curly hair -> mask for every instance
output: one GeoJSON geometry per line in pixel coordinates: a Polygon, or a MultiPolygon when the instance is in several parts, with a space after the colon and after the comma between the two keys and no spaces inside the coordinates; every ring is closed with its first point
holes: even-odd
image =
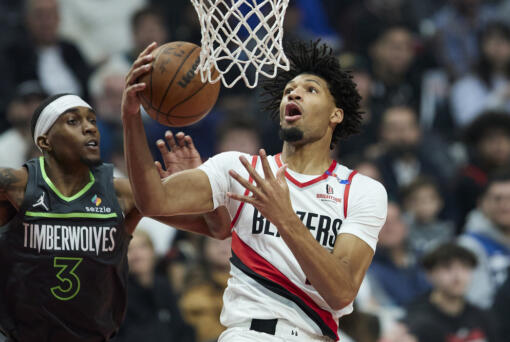
{"type": "Polygon", "coordinates": [[[337,57],[333,54],[333,50],[325,44],[321,44],[319,40],[307,42],[296,41],[287,43],[285,47],[286,54],[290,62],[290,70],[279,72],[275,78],[271,79],[265,79],[262,83],[265,108],[270,112],[273,119],[279,118],[279,109],[284,90],[288,82],[297,76],[304,73],[311,74],[321,77],[327,82],[329,90],[335,101],[335,105],[343,110],[344,114],[343,121],[337,125],[333,133],[330,148],[333,149],[339,139],[343,139],[360,132],[361,122],[362,118],[359,104],[361,97],[356,89],[356,84],[353,82],[351,73],[342,69],[337,57]]]}

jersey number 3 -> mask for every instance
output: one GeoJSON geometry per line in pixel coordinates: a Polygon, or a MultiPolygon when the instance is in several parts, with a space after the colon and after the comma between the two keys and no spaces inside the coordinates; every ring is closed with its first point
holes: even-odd
{"type": "Polygon", "coordinates": [[[72,299],[79,293],[80,289],[80,280],[75,272],[78,267],[83,260],[82,258],[62,257],[54,257],[54,268],[61,269],[56,275],[57,279],[62,283],[51,288],[51,291],[54,297],[58,299],[63,301],[67,301],[72,299]]]}

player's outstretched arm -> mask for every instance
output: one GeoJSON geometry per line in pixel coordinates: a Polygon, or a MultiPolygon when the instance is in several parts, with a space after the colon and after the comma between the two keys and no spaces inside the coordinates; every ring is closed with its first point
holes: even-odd
{"type": "Polygon", "coordinates": [[[385,220],[386,212],[386,193],[383,187],[378,183],[371,184],[373,195],[367,196],[366,200],[357,201],[356,216],[344,221],[332,254],[319,244],[294,212],[290,198],[289,191],[285,178],[285,166],[279,169],[275,177],[272,172],[268,163],[265,151],[261,150],[260,155],[265,177],[261,177],[244,157],[240,158],[242,163],[255,182],[254,185],[231,169],[230,175],[254,195],[250,196],[228,193],[229,198],[252,204],[259,212],[276,226],[280,234],[296,258],[307,278],[332,309],[338,310],[350,304],[354,299],[361,285],[362,280],[372,260],[375,246],[370,246],[356,234],[366,229],[368,235],[377,241],[377,234],[385,220]]]}
{"type": "Polygon", "coordinates": [[[124,131],[125,158],[127,162],[129,177],[136,205],[143,216],[166,216],[182,214],[195,214],[208,212],[213,209],[212,193],[208,177],[203,171],[197,169],[182,171],[167,178],[161,183],[157,168],[154,164],[147,143],[140,112],[141,103],[138,94],[146,87],[146,83],[137,83],[138,78],[150,70],[153,59],[151,52],[157,47],[154,42],[144,50],[133,64],[126,78],[126,84],[122,101],[122,115],[124,131]]]}
{"type": "Polygon", "coordinates": [[[5,224],[11,220],[22,203],[28,177],[28,174],[25,168],[20,169],[0,168],[0,226],[5,224]]]}

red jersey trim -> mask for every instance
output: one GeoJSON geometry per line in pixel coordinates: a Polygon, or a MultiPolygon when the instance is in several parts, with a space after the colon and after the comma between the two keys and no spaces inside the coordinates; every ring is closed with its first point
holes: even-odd
{"type": "Polygon", "coordinates": [[[267,288],[292,300],[301,307],[306,314],[315,322],[319,325],[324,335],[333,338],[335,341],[339,339],[337,333],[338,325],[330,312],[321,308],[304,292],[268,261],[261,256],[243,241],[234,230],[232,234],[232,245],[233,259],[238,259],[243,264],[235,266],[247,267],[247,270],[240,269],[250,277],[256,276],[257,280],[264,280],[270,284],[263,284],[267,288]],[[274,286],[270,285],[274,284],[286,293],[281,293],[281,291],[274,291],[274,286]]]}
{"type": "MultiPolygon", "coordinates": [[[[234,227],[238,219],[243,208],[245,203],[243,202],[241,202],[235,215],[231,223],[231,230],[234,227]]],[[[255,170],[256,163],[257,165],[257,155],[254,155],[252,158],[252,166],[255,170]]],[[[244,193],[244,196],[247,196],[250,192],[247,188],[244,193]]],[[[254,182],[253,181],[253,179],[250,175],[249,180],[250,183],[254,182]]]]}
{"type": "MultiPolygon", "coordinates": [[[[286,171],[285,174],[286,178],[297,186],[301,188],[314,184],[327,178],[329,176],[325,173],[327,172],[332,173],[336,167],[337,163],[334,159],[333,161],[328,169],[324,174],[304,183],[302,183],[297,180],[293,177],[286,171]]],[[[281,153],[275,156],[275,160],[279,168],[283,166],[281,159],[281,153]]]]}
{"type": "Polygon", "coordinates": [[[347,216],[348,202],[350,189],[352,182],[353,177],[359,172],[355,170],[351,172],[348,178],[348,182],[344,190],[344,218],[347,218],[347,216]]]}

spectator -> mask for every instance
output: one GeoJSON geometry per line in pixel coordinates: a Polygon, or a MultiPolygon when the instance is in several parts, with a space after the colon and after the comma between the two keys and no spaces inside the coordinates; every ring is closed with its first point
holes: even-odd
{"type": "Polygon", "coordinates": [[[473,211],[468,218],[464,234],[460,238],[460,243],[474,253],[478,260],[478,265],[474,271],[473,278],[466,296],[470,301],[485,309],[491,307],[497,289],[503,284],[507,277],[507,271],[510,264],[510,171],[506,170],[492,174],[479,201],[479,210],[473,211]]]}
{"type": "Polygon", "coordinates": [[[117,138],[122,135],[122,125],[120,111],[122,95],[124,89],[125,77],[129,69],[129,64],[118,58],[112,58],[95,71],[90,78],[89,87],[93,105],[97,112],[98,116],[98,125],[101,135],[101,158],[106,161],[111,161],[114,149],[114,142],[122,139],[117,138]]]}
{"type": "Polygon", "coordinates": [[[415,251],[420,255],[438,244],[443,243],[453,238],[454,234],[454,227],[453,222],[441,220],[439,214],[444,204],[436,183],[431,179],[424,177],[419,177],[402,189],[402,194],[403,206],[405,210],[405,216],[410,228],[409,241],[415,251]]]}
{"type": "Polygon", "coordinates": [[[130,30],[129,21],[135,11],[143,7],[147,4],[147,0],[132,0],[128,1],[122,0],[78,1],[73,1],[59,0],[62,10],[62,26],[60,30],[62,35],[76,42],[86,57],[89,63],[97,66],[104,62],[111,56],[129,50],[132,45],[130,34],[130,30]]]}
{"type": "Polygon", "coordinates": [[[457,127],[463,127],[467,125],[485,110],[495,110],[510,111],[510,27],[502,22],[492,22],[486,27],[481,35],[480,42],[480,50],[481,54],[480,59],[475,67],[474,72],[458,80],[453,86],[451,90],[451,106],[455,123],[457,127]]]}
{"type": "Polygon", "coordinates": [[[378,116],[389,107],[394,106],[409,106],[417,110],[420,99],[420,95],[421,73],[415,72],[413,68],[416,53],[414,49],[415,39],[411,31],[404,26],[396,26],[388,27],[380,30],[370,47],[370,54],[373,77],[372,110],[374,116],[378,116]]]}
{"type": "Polygon", "coordinates": [[[498,329],[500,340],[503,341],[510,336],[510,326],[508,323],[508,319],[510,316],[510,276],[506,280],[497,292],[492,308],[492,311],[494,315],[498,329]]]}
{"type": "Polygon", "coordinates": [[[395,106],[387,109],[382,115],[380,129],[381,138],[380,147],[382,154],[377,160],[377,164],[390,197],[399,199],[400,188],[408,185],[420,175],[425,175],[435,180],[443,190],[441,195],[446,199],[450,196],[446,184],[451,172],[452,164],[445,147],[441,142],[429,136],[423,138],[417,119],[415,111],[411,107],[395,106]],[[434,153],[429,152],[434,149],[434,153]]]}
{"type": "Polygon", "coordinates": [[[201,243],[199,251],[201,252],[200,263],[189,278],[181,299],[180,304],[183,315],[187,322],[192,325],[197,330],[197,342],[204,342],[215,341],[225,329],[221,324],[219,319],[223,304],[222,297],[229,277],[231,251],[230,247],[232,239],[218,240],[208,237],[201,237],[201,243]]]}
{"type": "Polygon", "coordinates": [[[29,124],[32,114],[42,101],[48,96],[41,87],[37,81],[26,81],[17,86],[14,98],[11,100],[7,110],[7,119],[12,127],[0,135],[0,151],[4,151],[0,155],[0,163],[1,167],[19,168],[36,152],[32,152],[35,148],[32,135],[29,124]]]}
{"type": "Polygon", "coordinates": [[[155,266],[156,258],[151,240],[147,233],[136,230],[130,243],[128,253],[128,259],[130,272],[127,311],[125,321],[120,330],[116,341],[122,342],[141,341],[171,341],[188,342],[195,341],[194,332],[182,319],[170,284],[165,277],[155,273],[155,266]]]}
{"type": "Polygon", "coordinates": [[[456,79],[470,71],[473,66],[479,58],[479,54],[478,35],[486,24],[495,18],[497,14],[493,6],[482,1],[484,0],[449,0],[440,11],[433,16],[434,29],[436,33],[436,51],[441,65],[447,69],[452,79],[456,79]]]}
{"type": "Polygon", "coordinates": [[[460,170],[455,187],[455,198],[459,213],[459,218],[457,222],[457,230],[460,230],[464,226],[465,218],[470,211],[475,208],[477,201],[486,185],[487,181],[488,175],[499,169],[510,165],[510,118],[507,113],[490,112],[486,112],[471,123],[464,131],[464,141],[468,149],[469,163],[460,170]]]}
{"type": "Polygon", "coordinates": [[[60,14],[57,0],[27,0],[25,10],[26,38],[15,40],[4,48],[3,53],[6,58],[6,62],[1,71],[3,77],[8,77],[11,84],[18,84],[27,80],[38,80],[45,91],[50,95],[61,93],[72,93],[87,98],[87,82],[91,70],[78,49],[73,43],[61,39],[58,34],[60,19],[60,14]]]}
{"type": "Polygon", "coordinates": [[[261,142],[258,133],[255,129],[255,123],[247,117],[238,116],[227,120],[220,125],[217,130],[216,149],[219,153],[229,151],[237,151],[250,154],[251,155],[257,154],[261,146],[261,142]]]}
{"type": "Polygon", "coordinates": [[[367,147],[376,143],[379,117],[372,112],[372,104],[373,80],[369,70],[368,62],[363,56],[350,53],[344,53],[339,56],[340,65],[346,70],[350,71],[359,93],[361,97],[360,106],[360,110],[362,113],[362,128],[360,133],[347,140],[342,142],[341,146],[337,146],[339,158],[343,159],[348,156],[363,154],[367,147]]]}
{"type": "Polygon", "coordinates": [[[377,314],[380,318],[383,332],[387,331],[388,327],[392,326],[397,319],[401,318],[404,312],[403,307],[413,301],[418,296],[426,292],[429,288],[424,275],[418,265],[416,256],[409,247],[408,240],[409,229],[402,217],[400,207],[395,203],[389,202],[386,222],[380,233],[377,249],[361,290],[357,298],[360,309],[369,312],[377,314]]]}
{"type": "Polygon", "coordinates": [[[165,19],[161,13],[156,8],[148,7],[144,7],[134,12],[131,18],[131,34],[133,42],[132,49],[124,54],[128,64],[130,65],[135,61],[137,57],[150,43],[155,42],[160,46],[170,40],[169,35],[165,26],[165,19]]]}
{"type": "Polygon", "coordinates": [[[477,307],[469,303],[465,298],[466,292],[473,270],[477,263],[475,255],[468,250],[453,243],[447,243],[439,246],[425,255],[422,261],[428,277],[433,287],[431,293],[422,299],[410,306],[407,314],[406,321],[412,334],[416,336],[419,342],[482,341],[493,342],[497,341],[493,325],[487,314],[477,307]]]}

